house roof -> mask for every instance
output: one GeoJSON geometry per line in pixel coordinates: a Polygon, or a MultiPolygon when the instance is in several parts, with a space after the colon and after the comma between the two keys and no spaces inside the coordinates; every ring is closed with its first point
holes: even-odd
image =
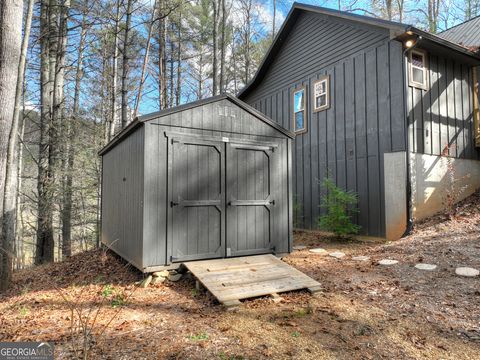
{"type": "Polygon", "coordinates": [[[414,34],[434,43],[467,56],[480,60],[480,56],[466,48],[448,40],[419,29],[411,25],[401,23],[357,14],[348,12],[295,2],[292,7],[263,60],[253,78],[237,95],[240,98],[244,98],[255,86],[259,84],[265,75],[272,61],[278,53],[289,33],[299,15],[303,12],[311,12],[354,21],[383,28],[390,30],[392,34],[400,39],[408,34],[414,34]]]}
{"type": "Polygon", "coordinates": [[[442,38],[462,45],[471,48],[476,49],[480,48],[480,16],[478,16],[473,18],[462,23],[452,27],[438,34],[438,36],[442,38]]]}
{"type": "Polygon", "coordinates": [[[291,132],[284,128],[254,108],[235,97],[229,94],[220,95],[188,103],[183,105],[136,117],[131,123],[120,132],[107,144],[98,152],[99,155],[103,155],[116,146],[119,142],[130,134],[144,123],[150,120],[157,119],[167,115],[168,115],[223,100],[228,100],[257,118],[263,122],[271,126],[288,137],[293,139],[296,136],[291,132]]]}

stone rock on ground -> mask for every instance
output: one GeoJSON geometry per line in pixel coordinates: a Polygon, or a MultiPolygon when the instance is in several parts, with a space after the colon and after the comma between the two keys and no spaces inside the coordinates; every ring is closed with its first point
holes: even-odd
{"type": "Polygon", "coordinates": [[[174,282],[178,281],[182,278],[182,274],[171,274],[168,276],[168,280],[174,282]]]}
{"type": "Polygon", "coordinates": [[[148,275],[140,284],[140,287],[144,288],[148,287],[151,282],[153,278],[152,275],[148,275]]]}
{"type": "Polygon", "coordinates": [[[324,255],[328,254],[328,253],[325,249],[321,248],[313,248],[315,249],[310,249],[309,252],[317,254],[324,255]]]}
{"type": "Polygon", "coordinates": [[[339,251],[337,252],[333,252],[329,254],[329,256],[339,259],[344,257],[345,255],[345,253],[339,251]]]}
{"type": "Polygon", "coordinates": [[[357,261],[367,261],[371,258],[368,256],[354,256],[353,258],[352,256],[352,260],[357,261]]]}
{"type": "Polygon", "coordinates": [[[468,267],[458,267],[457,269],[456,267],[455,273],[460,276],[471,277],[475,277],[479,275],[480,273],[480,271],[476,269],[468,267]]]}
{"type": "Polygon", "coordinates": [[[437,265],[433,264],[420,263],[415,265],[415,268],[420,270],[431,271],[435,270],[437,267],[437,265]]]}
{"type": "Polygon", "coordinates": [[[398,263],[398,261],[397,260],[389,259],[383,259],[379,261],[378,264],[382,265],[387,266],[393,265],[398,263]]]}
{"type": "Polygon", "coordinates": [[[295,245],[297,246],[293,246],[293,250],[303,250],[307,248],[305,245],[295,245]]]}
{"type": "Polygon", "coordinates": [[[164,271],[154,272],[152,275],[155,277],[160,277],[167,278],[169,275],[170,274],[168,270],[162,270],[164,271]]]}

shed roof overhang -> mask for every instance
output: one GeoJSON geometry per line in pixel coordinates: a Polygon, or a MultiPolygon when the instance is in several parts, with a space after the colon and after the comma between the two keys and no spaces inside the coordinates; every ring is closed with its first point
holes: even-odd
{"type": "Polygon", "coordinates": [[[301,12],[311,12],[359,22],[365,24],[375,26],[389,30],[392,38],[400,41],[414,34],[426,40],[450,51],[454,51],[467,57],[476,62],[480,61],[480,54],[472,51],[469,49],[407,24],[370,17],[353,13],[342,11],[311,5],[303,4],[295,2],[266,54],[253,78],[237,94],[238,98],[243,99],[260,83],[268,70],[271,63],[279,51],[282,45],[301,12]]]}
{"type": "Polygon", "coordinates": [[[120,132],[107,144],[97,153],[102,156],[118,144],[122,140],[147,121],[160,118],[164,116],[190,109],[211,103],[223,100],[228,100],[265,123],[271,126],[286,136],[293,139],[296,135],[291,132],[270,119],[254,108],[235,97],[229,94],[222,94],[175,107],[143,115],[137,117],[126,127],[120,132]]]}

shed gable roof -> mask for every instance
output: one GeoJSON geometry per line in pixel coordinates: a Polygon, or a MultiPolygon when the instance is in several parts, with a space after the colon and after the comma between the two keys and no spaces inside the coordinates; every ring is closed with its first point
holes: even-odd
{"type": "Polygon", "coordinates": [[[208,104],[224,100],[227,100],[254,116],[259,120],[275,129],[289,138],[293,138],[296,136],[291,132],[270,119],[263,114],[244,102],[233,96],[228,94],[224,94],[212,97],[181,105],[176,107],[171,108],[136,117],[129,125],[120,132],[107,144],[99,151],[99,155],[103,155],[118,144],[123,139],[131,134],[134,130],[143,125],[143,123],[165,116],[208,104]]]}

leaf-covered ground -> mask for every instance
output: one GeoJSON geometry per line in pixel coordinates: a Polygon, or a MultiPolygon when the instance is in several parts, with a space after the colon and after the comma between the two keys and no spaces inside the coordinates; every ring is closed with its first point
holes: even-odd
{"type": "Polygon", "coordinates": [[[238,312],[226,312],[204,292],[195,290],[195,281],[187,276],[177,283],[167,282],[143,289],[135,285],[143,276],[113,254],[98,250],[80,254],[64,262],[28,269],[15,274],[13,290],[0,297],[0,341],[54,341],[59,359],[80,356],[83,345],[88,348],[90,358],[127,359],[260,359],[264,358],[281,359],[408,359],[413,358],[448,359],[480,359],[480,278],[463,278],[455,275],[455,266],[480,267],[480,195],[476,194],[461,205],[452,221],[438,216],[418,226],[412,235],[394,243],[350,242],[344,243],[329,239],[316,232],[299,232],[294,235],[296,244],[307,245],[307,249],[293,252],[284,260],[322,283],[323,292],[315,298],[306,292],[294,292],[282,295],[283,301],[278,304],[266,297],[245,301],[238,312]],[[346,252],[347,256],[339,260],[329,256],[313,254],[308,251],[311,246],[346,252]],[[413,267],[418,262],[437,264],[438,268],[431,272],[418,270],[413,267]],[[77,326],[79,314],[89,319],[86,337],[77,326]],[[397,265],[386,267],[376,264],[382,258],[400,260],[397,265]],[[369,255],[371,260],[365,262],[352,261],[351,255],[369,255]]]}

